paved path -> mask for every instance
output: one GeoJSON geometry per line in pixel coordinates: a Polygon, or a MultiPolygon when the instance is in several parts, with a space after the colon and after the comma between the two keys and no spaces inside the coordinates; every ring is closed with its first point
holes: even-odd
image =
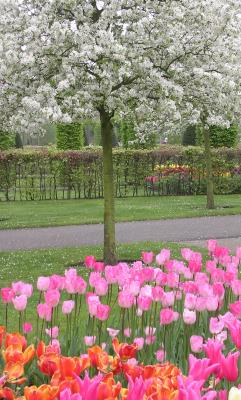
{"type": "MultiPolygon", "coordinates": [[[[190,242],[197,245],[203,245],[207,239],[211,238],[222,239],[232,247],[239,245],[241,246],[241,215],[236,216],[207,217],[197,218],[189,218],[170,220],[144,221],[117,223],[116,228],[118,242],[127,243],[142,241],[151,241],[190,242]]],[[[102,243],[103,239],[103,224],[89,225],[26,229],[6,230],[0,231],[0,250],[34,249],[35,248],[48,248],[71,247],[85,245],[96,245],[102,243]]]]}

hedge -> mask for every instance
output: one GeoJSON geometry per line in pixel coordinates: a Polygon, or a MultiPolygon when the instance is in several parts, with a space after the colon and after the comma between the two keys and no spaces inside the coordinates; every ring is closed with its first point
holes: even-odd
{"type": "MultiPolygon", "coordinates": [[[[84,198],[103,198],[102,167],[102,148],[92,149],[87,148],[80,151],[56,151],[49,149],[4,151],[0,152],[0,200],[34,200],[84,198]]],[[[151,150],[134,150],[114,149],[115,193],[117,197],[132,196],[201,194],[205,192],[205,159],[201,148],[185,148],[181,146],[164,146],[151,150]]],[[[213,150],[216,193],[241,193],[241,149],[221,149],[213,150]]]]}

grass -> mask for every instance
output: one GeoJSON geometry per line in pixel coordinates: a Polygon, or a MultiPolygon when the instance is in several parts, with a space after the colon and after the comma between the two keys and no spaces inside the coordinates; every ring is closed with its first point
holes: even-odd
{"type": "MultiPolygon", "coordinates": [[[[103,200],[61,200],[57,201],[30,201],[20,202],[0,203],[0,229],[15,228],[41,227],[99,223],[103,223],[103,200]]],[[[241,213],[241,195],[216,195],[216,210],[206,210],[206,196],[184,196],[150,197],[125,198],[116,200],[116,221],[129,221],[144,220],[167,219],[186,217],[193,217],[223,215],[233,215],[241,213]]]]}
{"type": "MultiPolygon", "coordinates": [[[[95,255],[97,259],[102,259],[102,248],[99,246],[84,246],[79,248],[45,249],[29,251],[0,252],[0,277],[1,287],[5,287],[10,286],[11,282],[21,280],[36,285],[37,276],[48,276],[52,274],[63,274],[67,267],[75,265],[84,259],[85,255],[95,255]]],[[[135,260],[140,259],[141,250],[151,250],[157,253],[166,245],[165,243],[149,242],[139,242],[141,243],[119,245],[117,251],[119,260],[135,260]]],[[[36,307],[38,300],[37,290],[29,301],[29,305],[27,309],[27,321],[35,323],[36,319],[36,307]]],[[[9,312],[10,329],[18,329],[18,322],[16,319],[16,313],[11,306],[9,312]]],[[[168,243],[168,247],[172,250],[172,258],[179,258],[180,254],[181,244],[176,244],[168,243]]],[[[0,308],[0,325],[5,322],[3,305],[1,303],[0,308]]],[[[86,270],[80,266],[79,271],[84,278],[86,275],[86,270]]],[[[201,248],[201,252],[206,256],[206,251],[201,248]]]]}

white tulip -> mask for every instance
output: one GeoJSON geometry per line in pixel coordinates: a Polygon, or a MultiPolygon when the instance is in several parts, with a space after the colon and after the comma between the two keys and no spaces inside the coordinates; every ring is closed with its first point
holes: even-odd
{"type": "Polygon", "coordinates": [[[241,400],[241,389],[235,388],[237,387],[232,387],[229,393],[228,400],[241,400]]]}

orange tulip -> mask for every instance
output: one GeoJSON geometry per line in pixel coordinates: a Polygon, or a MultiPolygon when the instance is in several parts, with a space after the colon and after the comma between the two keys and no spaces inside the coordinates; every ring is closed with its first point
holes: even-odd
{"type": "Polygon", "coordinates": [[[11,388],[6,387],[4,388],[0,388],[0,397],[1,399],[10,400],[14,400],[16,398],[14,393],[11,388]]]}
{"type": "Polygon", "coordinates": [[[21,345],[23,350],[27,347],[27,343],[25,337],[23,336],[19,333],[13,333],[11,334],[7,334],[5,340],[5,348],[9,347],[11,345],[21,345]]]}
{"type": "Polygon", "coordinates": [[[108,370],[109,362],[109,358],[108,353],[104,351],[98,346],[94,346],[88,349],[88,354],[90,359],[91,365],[101,371],[106,371],[108,370]]]}
{"type": "Polygon", "coordinates": [[[6,374],[8,378],[8,380],[15,380],[23,376],[24,374],[24,367],[22,363],[20,362],[10,362],[8,363],[7,363],[4,369],[4,374],[6,374]]]}
{"type": "Polygon", "coordinates": [[[97,395],[97,400],[117,400],[122,388],[120,381],[116,384],[115,380],[113,378],[113,374],[111,373],[106,375],[100,383],[98,388],[97,395]]]}
{"type": "Polygon", "coordinates": [[[58,387],[56,387],[44,384],[37,388],[36,386],[26,387],[24,389],[24,395],[26,400],[55,400],[58,392],[58,387]]]}
{"type": "Polygon", "coordinates": [[[114,338],[112,342],[113,348],[115,352],[120,358],[124,362],[132,358],[136,358],[137,346],[136,344],[128,345],[130,344],[124,343],[119,343],[118,339],[116,338],[114,338]]]}
{"type": "Polygon", "coordinates": [[[23,363],[23,357],[22,346],[21,344],[17,344],[13,345],[13,344],[7,347],[5,351],[2,351],[3,357],[6,363],[11,363],[9,362],[15,363],[19,362],[23,363]]]}
{"type": "Polygon", "coordinates": [[[44,342],[42,341],[40,341],[37,346],[36,350],[36,354],[39,359],[45,352],[46,347],[44,342]]]}
{"type": "Polygon", "coordinates": [[[35,355],[35,349],[33,344],[29,346],[28,346],[24,352],[23,355],[23,362],[25,366],[29,361],[31,361],[35,355]]]}
{"type": "Polygon", "coordinates": [[[6,330],[4,326],[0,326],[0,348],[2,346],[2,342],[4,337],[6,333],[6,330]]]}
{"type": "Polygon", "coordinates": [[[59,369],[60,361],[60,356],[59,356],[55,353],[45,353],[47,354],[43,354],[38,361],[38,366],[41,372],[46,375],[51,376],[59,369]]]}

